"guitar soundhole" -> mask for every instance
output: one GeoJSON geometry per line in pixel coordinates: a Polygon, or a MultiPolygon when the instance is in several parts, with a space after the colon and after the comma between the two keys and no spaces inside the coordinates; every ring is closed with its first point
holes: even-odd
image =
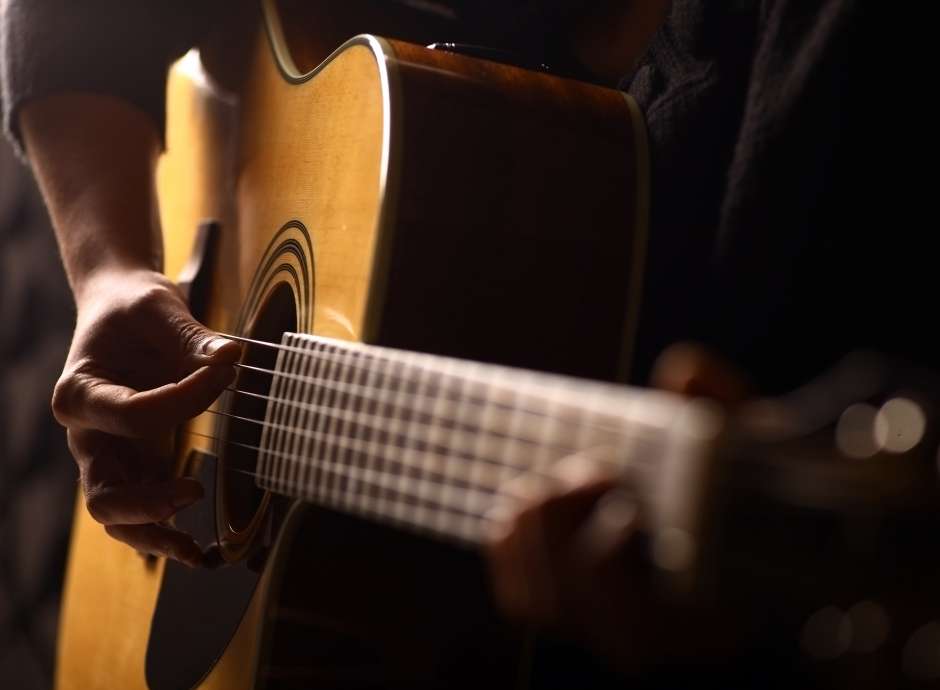
{"type": "MultiPolygon", "coordinates": [[[[223,457],[225,468],[222,496],[224,523],[236,534],[248,529],[258,512],[265,494],[256,484],[254,474],[257,470],[257,449],[261,444],[262,427],[259,423],[244,420],[264,420],[272,379],[270,372],[275,369],[278,350],[269,347],[246,345],[242,362],[256,369],[240,369],[234,387],[239,393],[234,394],[228,422],[228,440],[223,457]]],[[[297,330],[296,304],[293,291],[288,284],[282,283],[274,289],[256,317],[247,337],[263,342],[280,343],[283,332],[297,330]]]]}

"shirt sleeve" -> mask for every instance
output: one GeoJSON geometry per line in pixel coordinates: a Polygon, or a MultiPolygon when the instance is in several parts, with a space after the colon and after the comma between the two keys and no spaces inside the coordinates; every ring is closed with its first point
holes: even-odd
{"type": "Polygon", "coordinates": [[[17,118],[21,107],[32,99],[59,92],[91,92],[111,95],[124,99],[151,116],[162,135],[165,118],[165,85],[168,66],[198,41],[221,4],[220,0],[161,0],[157,2],[130,2],[124,0],[0,0],[0,71],[2,78],[3,129],[21,156],[24,152],[17,118]]]}

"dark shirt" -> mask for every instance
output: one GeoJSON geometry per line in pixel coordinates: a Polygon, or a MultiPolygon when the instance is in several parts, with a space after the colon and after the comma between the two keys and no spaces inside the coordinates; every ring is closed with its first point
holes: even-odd
{"type": "Polygon", "coordinates": [[[930,241],[923,225],[923,180],[906,156],[929,141],[915,109],[905,107],[906,96],[920,92],[923,79],[915,23],[900,14],[852,0],[768,0],[748,2],[676,0],[669,22],[660,30],[629,88],[646,112],[653,156],[652,238],[639,367],[643,371],[662,345],[685,338],[707,341],[749,370],[762,391],[778,392],[799,384],[851,349],[870,349],[931,366],[937,365],[937,338],[927,315],[933,312],[930,241]]]}
{"type": "MultiPolygon", "coordinates": [[[[930,292],[918,279],[914,212],[904,178],[887,145],[884,104],[874,87],[889,78],[874,46],[884,45],[877,10],[854,0],[677,0],[636,71],[622,82],[644,109],[649,127],[652,162],[651,241],[635,373],[642,382],[659,350],[672,342],[689,338],[704,341],[742,364],[763,391],[779,391],[797,385],[849,350],[865,346],[932,362],[936,348],[923,314],[930,292]]],[[[121,0],[5,0],[3,66],[6,128],[17,142],[16,111],[28,99],[63,89],[115,94],[139,106],[163,127],[165,68],[207,31],[223,0],[132,3],[121,0]]],[[[453,0],[447,4],[461,23],[497,22],[528,48],[550,46],[550,36],[590,3],[453,0]]]]}

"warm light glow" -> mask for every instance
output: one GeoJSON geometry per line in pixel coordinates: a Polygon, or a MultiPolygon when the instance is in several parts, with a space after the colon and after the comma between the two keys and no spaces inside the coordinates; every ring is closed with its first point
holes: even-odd
{"type": "Polygon", "coordinates": [[[823,659],[832,659],[840,656],[848,650],[851,644],[853,635],[852,622],[838,607],[830,606],[822,609],[813,614],[804,625],[801,637],[801,644],[804,651],[812,657],[823,659]]]}
{"type": "Polygon", "coordinates": [[[846,409],[841,416],[836,427],[836,444],[840,451],[849,458],[862,459],[871,457],[879,451],[879,445],[876,439],[876,432],[875,428],[878,411],[873,406],[865,404],[856,404],[846,409]]]}
{"type": "Polygon", "coordinates": [[[879,447],[890,453],[904,453],[914,448],[922,440],[926,427],[926,417],[919,405],[909,399],[901,398],[895,398],[886,402],[877,413],[875,424],[875,436],[879,447]]]}
{"type": "Polygon", "coordinates": [[[918,629],[908,640],[903,651],[903,664],[904,672],[911,678],[918,680],[940,680],[940,623],[934,621],[918,629]]]}
{"type": "Polygon", "coordinates": [[[853,631],[852,650],[861,653],[870,653],[875,651],[883,645],[887,639],[890,628],[890,620],[884,608],[880,605],[871,601],[863,601],[854,605],[848,612],[853,631]]]}

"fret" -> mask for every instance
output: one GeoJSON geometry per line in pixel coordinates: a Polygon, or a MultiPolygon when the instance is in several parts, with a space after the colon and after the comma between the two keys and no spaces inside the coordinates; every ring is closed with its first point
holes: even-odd
{"type": "MultiPolygon", "coordinates": [[[[335,414],[327,414],[323,425],[322,440],[313,456],[315,462],[319,463],[320,471],[322,476],[317,489],[319,497],[332,503],[336,489],[333,485],[337,477],[333,471],[334,456],[340,445],[338,437],[340,421],[335,414]]],[[[348,370],[348,360],[351,352],[345,349],[339,352],[333,369],[323,383],[328,389],[325,405],[328,410],[337,409],[344,409],[342,387],[333,384],[342,382],[344,375],[348,370]]]]}
{"type": "MultiPolygon", "coordinates": [[[[404,417],[404,413],[408,408],[409,385],[412,379],[415,366],[415,353],[404,353],[402,357],[402,375],[389,417],[389,437],[391,442],[388,448],[387,460],[396,464],[398,472],[400,485],[406,484],[406,474],[404,462],[404,442],[403,437],[406,423],[404,417]]],[[[400,501],[395,505],[394,516],[403,520],[409,507],[405,502],[400,501]]]]}
{"type": "MultiPolygon", "coordinates": [[[[328,457],[328,466],[333,468],[332,494],[337,504],[341,506],[352,500],[350,493],[350,483],[348,469],[358,451],[349,444],[337,444],[328,457]]],[[[348,414],[336,418],[336,425],[332,435],[338,440],[355,439],[356,437],[352,432],[352,419],[355,414],[348,414]]],[[[346,384],[351,383],[355,376],[358,367],[357,362],[360,358],[360,354],[357,350],[350,348],[340,379],[346,384]]],[[[354,401],[358,399],[357,395],[350,393],[346,386],[338,404],[344,410],[350,410],[354,401]]]]}
{"type": "MultiPolygon", "coordinates": [[[[435,489],[439,492],[440,502],[445,507],[450,505],[452,484],[450,470],[450,465],[455,462],[450,444],[455,429],[445,427],[442,415],[447,403],[448,391],[448,383],[453,380],[454,360],[443,363],[438,372],[437,390],[429,414],[429,427],[423,456],[425,465],[428,471],[436,464],[438,470],[444,479],[435,489]],[[444,449],[443,455],[437,457],[432,448],[444,449]]],[[[439,525],[447,519],[448,513],[442,509],[430,518],[433,525],[439,525]]],[[[452,423],[456,425],[457,419],[452,423]]]]}
{"type": "Polygon", "coordinates": [[[559,443],[554,439],[559,432],[559,427],[554,421],[561,391],[559,386],[555,384],[544,391],[542,395],[537,398],[533,395],[533,399],[539,399],[543,407],[543,414],[541,418],[540,430],[537,436],[539,443],[532,461],[532,469],[543,468],[560,459],[564,455],[555,451],[559,443]]]}
{"type": "MultiPolygon", "coordinates": [[[[283,427],[278,443],[279,451],[286,456],[279,469],[279,484],[284,487],[291,487],[290,477],[297,462],[293,460],[294,456],[290,447],[297,437],[290,433],[291,423],[291,416],[297,409],[287,405],[282,405],[280,419],[276,421],[283,427]]],[[[299,353],[294,353],[292,360],[287,363],[290,380],[284,394],[287,401],[293,401],[303,387],[303,382],[298,376],[299,370],[308,359],[299,353]]]]}
{"type": "MultiPolygon", "coordinates": [[[[438,399],[445,401],[440,405],[446,411],[441,413],[447,415],[454,420],[454,425],[447,438],[452,445],[455,437],[466,437],[465,433],[457,430],[458,426],[466,423],[464,411],[469,394],[470,380],[468,376],[451,375],[450,381],[456,381],[456,390],[454,396],[456,402],[452,402],[447,393],[448,380],[447,376],[443,374],[441,384],[441,393],[438,399]]],[[[466,451],[461,454],[455,447],[449,457],[445,457],[443,461],[443,472],[446,478],[441,489],[441,502],[445,505],[451,505],[455,502],[454,497],[457,482],[456,467],[464,465],[468,462],[468,455],[466,451]]],[[[442,530],[447,526],[440,523],[444,522],[444,514],[440,514],[434,524],[436,528],[442,530]]]]}
{"type": "MultiPolygon", "coordinates": [[[[384,398],[387,394],[385,383],[386,377],[382,364],[382,360],[374,356],[366,378],[366,390],[372,391],[371,395],[367,394],[363,396],[364,402],[363,406],[364,412],[360,412],[359,418],[362,440],[366,443],[362,461],[362,471],[360,477],[364,477],[366,472],[378,465],[379,450],[381,446],[376,429],[371,425],[363,424],[362,419],[377,417],[384,398]]],[[[377,515],[381,515],[379,495],[361,478],[360,481],[365,484],[360,492],[361,502],[367,509],[377,515]]]]}
{"type": "Polygon", "coordinates": [[[598,389],[591,389],[574,412],[572,417],[577,421],[573,424],[575,431],[572,440],[572,454],[583,453],[600,446],[604,445],[600,432],[593,427],[591,423],[595,420],[591,405],[598,400],[599,394],[598,389]]]}
{"type": "MultiPolygon", "coordinates": [[[[523,417],[521,411],[518,410],[510,414],[511,419],[509,420],[510,438],[505,447],[504,451],[505,465],[512,467],[524,467],[527,463],[520,450],[520,444],[515,441],[512,433],[518,430],[523,423],[523,417]]],[[[514,403],[518,403],[521,400],[525,400],[525,396],[518,389],[524,390],[527,382],[520,381],[520,387],[515,391],[514,398],[514,403]]],[[[504,477],[504,479],[509,479],[509,477],[504,477]]]]}
{"type": "MultiPolygon", "coordinates": [[[[267,424],[263,426],[259,446],[263,450],[259,451],[258,463],[259,475],[269,481],[274,475],[274,464],[277,457],[264,450],[273,447],[272,439],[275,432],[267,424]]],[[[275,374],[269,389],[271,396],[274,400],[279,399],[283,379],[275,374]]],[[[275,371],[282,371],[283,363],[288,353],[284,350],[279,350],[276,358],[275,371]]],[[[265,420],[273,419],[277,407],[276,403],[270,402],[266,407],[265,420]]]]}
{"type": "MultiPolygon", "coordinates": [[[[426,484],[423,480],[426,473],[422,465],[429,458],[429,453],[422,453],[418,447],[419,435],[415,430],[420,424],[421,411],[420,406],[413,410],[408,420],[402,427],[404,436],[401,447],[401,456],[402,470],[399,474],[399,485],[403,490],[408,483],[414,483],[416,496],[421,500],[428,492],[423,490],[426,484]],[[415,468],[415,476],[411,478],[405,468],[415,468]]],[[[414,363],[416,370],[414,375],[415,389],[414,399],[421,400],[426,398],[431,375],[430,368],[424,365],[419,358],[415,358],[414,363]]],[[[422,511],[417,505],[414,509],[416,519],[423,519],[422,511]]]]}
{"type": "Polygon", "coordinates": [[[332,505],[331,496],[331,482],[333,477],[329,463],[329,457],[336,444],[332,434],[332,429],[336,416],[331,412],[342,408],[338,405],[341,388],[334,384],[339,381],[344,367],[344,360],[347,355],[347,350],[335,347],[331,353],[331,365],[316,385],[323,389],[321,420],[317,441],[314,445],[310,457],[318,472],[318,478],[314,488],[314,494],[318,500],[327,505],[332,505]]]}
{"type": "MultiPolygon", "coordinates": [[[[386,359],[384,363],[388,368],[386,372],[386,385],[387,395],[383,396],[383,404],[380,408],[379,418],[384,420],[384,424],[378,425],[379,444],[376,455],[377,464],[384,472],[399,465],[397,453],[399,449],[397,442],[393,442],[395,435],[394,431],[401,421],[396,414],[399,403],[403,398],[407,387],[405,381],[405,373],[408,368],[404,357],[395,361],[386,359]]],[[[393,500],[388,493],[382,493],[382,499],[391,508],[387,514],[392,517],[398,517],[401,510],[401,504],[393,500]]]]}
{"type": "MultiPolygon", "coordinates": [[[[315,416],[312,427],[312,437],[309,454],[311,471],[309,488],[311,498],[322,498],[322,487],[324,479],[319,458],[326,445],[322,431],[330,416],[321,412],[315,416]]],[[[317,389],[314,396],[314,400],[318,410],[324,410],[328,408],[331,389],[324,383],[329,381],[337,364],[336,360],[332,355],[336,348],[333,344],[323,348],[321,355],[326,359],[326,363],[314,384],[317,389]]]]}
{"type": "MultiPolygon", "coordinates": [[[[359,492],[362,487],[362,475],[361,470],[366,462],[366,453],[349,452],[345,458],[344,467],[347,478],[347,486],[344,499],[345,503],[351,505],[360,500],[359,492]]],[[[362,413],[366,399],[366,395],[356,395],[349,409],[351,416],[346,437],[352,440],[366,441],[364,447],[368,448],[368,439],[362,438],[367,427],[362,423],[362,413]]],[[[356,360],[357,366],[352,368],[350,381],[359,383],[365,389],[374,367],[366,363],[372,360],[367,354],[357,353],[356,360]]]]}
{"type": "MultiPolygon", "coordinates": [[[[283,466],[285,462],[285,457],[282,446],[284,437],[283,428],[283,417],[288,408],[281,404],[275,404],[271,421],[274,426],[275,432],[271,439],[271,448],[276,454],[272,474],[273,485],[283,491],[287,486],[283,481],[283,466]]],[[[274,377],[281,380],[277,397],[289,400],[291,390],[296,383],[291,374],[296,356],[295,352],[288,352],[284,359],[281,371],[286,375],[274,377]]]]}
{"type": "MultiPolygon", "coordinates": [[[[300,402],[307,406],[301,427],[303,429],[311,428],[315,423],[317,416],[317,394],[322,388],[314,382],[319,380],[327,364],[326,358],[322,356],[323,348],[322,344],[314,342],[308,349],[308,358],[314,362],[310,376],[311,382],[307,383],[300,402]]],[[[301,462],[302,468],[297,485],[303,489],[309,495],[313,496],[313,463],[307,462],[301,462]]],[[[314,441],[312,437],[306,437],[301,439],[300,448],[300,458],[308,458],[312,456],[314,441]]],[[[298,345],[303,341],[297,341],[298,345]]]]}
{"type": "MultiPolygon", "coordinates": [[[[298,369],[298,374],[303,377],[298,383],[298,389],[294,399],[300,401],[306,399],[311,385],[305,383],[306,379],[311,376],[311,369],[318,361],[318,357],[308,356],[302,356],[302,362],[298,369]]],[[[287,424],[296,428],[305,428],[309,411],[298,406],[294,406],[291,414],[288,418],[287,424]]],[[[289,454],[300,458],[304,457],[302,445],[305,439],[292,433],[288,449],[289,454]]],[[[293,462],[287,480],[289,486],[299,486],[301,471],[305,464],[301,462],[293,462]]]]}
{"type": "MultiPolygon", "coordinates": [[[[478,461],[484,457],[493,458],[499,458],[498,454],[494,453],[495,447],[487,441],[488,435],[480,433],[473,451],[473,457],[479,460],[470,463],[469,472],[471,486],[479,486],[481,478],[481,468],[484,464],[478,461]]],[[[489,428],[495,414],[495,410],[491,403],[494,389],[492,385],[493,369],[488,376],[481,366],[478,370],[483,376],[484,392],[479,424],[481,428],[489,428]]],[[[466,493],[464,509],[472,513],[474,506],[471,493],[466,493]]]]}

